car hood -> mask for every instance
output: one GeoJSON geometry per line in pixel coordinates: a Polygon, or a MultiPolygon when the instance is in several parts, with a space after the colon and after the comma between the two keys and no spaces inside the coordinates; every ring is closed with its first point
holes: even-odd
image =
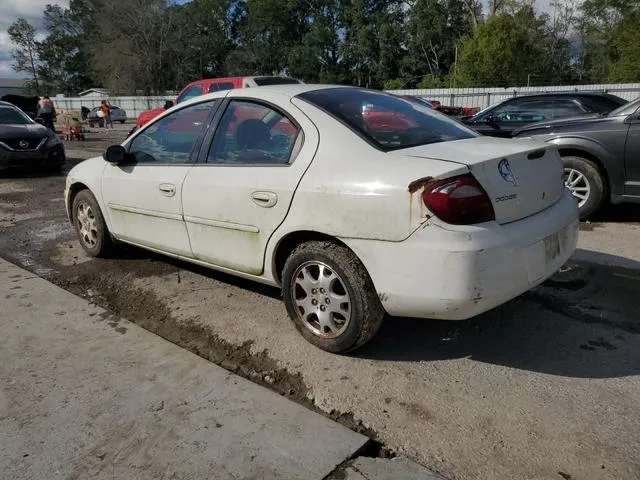
{"type": "Polygon", "coordinates": [[[609,121],[609,117],[604,116],[600,114],[589,114],[573,117],[571,117],[555,120],[537,122],[527,125],[518,129],[513,132],[512,136],[515,136],[523,134],[529,134],[534,131],[538,134],[555,129],[562,128],[583,127],[584,125],[609,121]]]}
{"type": "Polygon", "coordinates": [[[34,124],[20,125],[0,125],[0,140],[31,139],[42,139],[42,138],[50,135],[50,130],[43,126],[35,123],[34,124]]]}

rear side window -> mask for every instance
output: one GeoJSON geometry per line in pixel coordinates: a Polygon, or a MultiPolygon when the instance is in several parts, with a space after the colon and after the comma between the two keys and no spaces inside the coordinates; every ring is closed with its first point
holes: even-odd
{"type": "Polygon", "coordinates": [[[491,112],[491,114],[494,120],[503,123],[511,123],[534,122],[553,119],[553,102],[549,99],[517,99],[500,106],[491,112]]]}
{"type": "Polygon", "coordinates": [[[195,85],[186,89],[177,99],[177,103],[180,103],[192,98],[199,96],[203,94],[203,88],[199,85],[195,85]]]}
{"type": "Polygon", "coordinates": [[[626,103],[622,100],[618,101],[617,97],[602,97],[590,96],[588,97],[580,97],[579,100],[580,102],[588,112],[597,113],[608,113],[622,105],[626,103]]]}
{"type": "Polygon", "coordinates": [[[354,131],[368,142],[377,148],[387,151],[434,143],[472,138],[478,135],[464,126],[428,108],[382,92],[353,88],[329,88],[302,93],[299,97],[325,111],[354,131]]]}
{"type": "Polygon", "coordinates": [[[253,79],[257,86],[283,85],[288,84],[300,84],[301,82],[296,79],[284,77],[278,77],[272,76],[270,77],[258,77],[253,79]]]}
{"type": "Polygon", "coordinates": [[[209,86],[208,93],[211,93],[221,91],[230,90],[234,88],[234,86],[232,82],[221,82],[217,83],[214,83],[209,86]]]}
{"type": "Polygon", "coordinates": [[[260,165],[287,164],[292,157],[292,153],[299,137],[299,128],[290,119],[271,107],[258,103],[233,100],[229,105],[220,121],[209,153],[207,162],[211,164],[231,164],[260,165]]]}

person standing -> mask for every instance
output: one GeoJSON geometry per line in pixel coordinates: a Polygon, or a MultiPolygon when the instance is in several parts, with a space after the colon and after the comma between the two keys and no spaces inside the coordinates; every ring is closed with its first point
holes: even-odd
{"type": "Polygon", "coordinates": [[[102,114],[105,129],[109,128],[113,129],[113,123],[111,117],[111,109],[109,104],[107,100],[102,100],[101,103],[100,109],[103,115],[102,114]]]}
{"type": "Polygon", "coordinates": [[[55,132],[54,122],[56,114],[55,113],[55,108],[52,102],[48,96],[44,96],[40,101],[38,107],[37,117],[41,118],[45,126],[51,130],[55,132]]]}

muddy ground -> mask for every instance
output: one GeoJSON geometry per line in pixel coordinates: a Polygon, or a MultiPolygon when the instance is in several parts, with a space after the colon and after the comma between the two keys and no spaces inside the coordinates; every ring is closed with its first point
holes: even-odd
{"type": "MultiPolygon", "coordinates": [[[[244,281],[133,248],[122,248],[114,259],[101,260],[85,257],[65,216],[62,197],[65,176],[13,172],[0,175],[0,255],[198,354],[377,438],[383,446],[376,454],[402,453],[452,479],[640,479],[640,313],[640,246],[640,216],[638,207],[611,207],[595,222],[582,225],[580,250],[565,270],[541,287],[493,311],[466,322],[441,322],[388,318],[377,338],[354,356],[335,356],[320,351],[307,344],[290,325],[278,290],[244,281]]],[[[96,136],[69,148],[70,165],[98,153],[124,133],[117,130],[107,139],[96,136]]]]}

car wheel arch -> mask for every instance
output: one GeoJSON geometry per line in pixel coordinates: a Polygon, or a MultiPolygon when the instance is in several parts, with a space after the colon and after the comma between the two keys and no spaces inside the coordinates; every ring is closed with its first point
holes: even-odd
{"type": "Polygon", "coordinates": [[[87,185],[83,183],[78,181],[70,185],[68,194],[67,211],[68,218],[73,222],[72,213],[73,203],[75,198],[81,191],[86,190],[91,190],[87,185]]]}
{"type": "Polygon", "coordinates": [[[273,251],[272,262],[272,270],[274,279],[277,281],[278,285],[282,285],[282,276],[285,264],[288,258],[295,249],[301,244],[312,241],[328,241],[344,247],[350,250],[362,263],[366,271],[366,266],[362,260],[349,246],[338,238],[334,236],[311,230],[297,230],[286,234],[280,238],[273,251]]]}
{"type": "Polygon", "coordinates": [[[600,173],[606,189],[605,194],[606,195],[610,194],[611,188],[609,174],[606,164],[597,156],[585,149],[573,147],[565,147],[559,146],[558,149],[561,157],[579,157],[593,162],[597,167],[600,173]]]}

